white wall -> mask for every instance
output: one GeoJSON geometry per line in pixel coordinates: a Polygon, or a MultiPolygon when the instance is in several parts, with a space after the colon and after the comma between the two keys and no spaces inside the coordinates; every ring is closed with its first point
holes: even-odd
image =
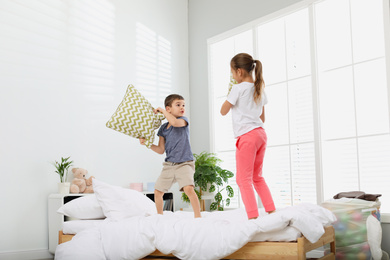
{"type": "Polygon", "coordinates": [[[0,208],[2,213],[0,219],[0,258],[8,253],[35,250],[46,251],[48,247],[47,212],[47,199],[49,194],[57,192],[58,177],[51,162],[70,155],[75,166],[87,169],[91,175],[114,185],[127,186],[132,182],[154,182],[159,175],[164,157],[141,146],[137,140],[107,128],[105,124],[117,107],[125,92],[127,85],[133,83],[156,106],[162,106],[166,91],[180,93],[189,101],[188,54],[188,2],[181,0],[106,0],[48,1],[0,0],[0,153],[1,171],[0,208]],[[164,49],[156,50],[156,41],[163,42],[164,49]],[[159,76],[160,68],[164,69],[163,79],[159,76]],[[145,54],[141,54],[140,48],[148,49],[145,54]]]}
{"type": "MultiPolygon", "coordinates": [[[[193,112],[191,118],[192,125],[191,132],[193,153],[198,153],[205,150],[210,151],[210,146],[209,106],[208,73],[207,40],[212,37],[272,13],[296,3],[301,2],[301,0],[247,0],[243,1],[225,0],[189,0],[189,45],[190,67],[190,95],[193,112]]],[[[382,249],[390,253],[390,224],[386,223],[382,223],[383,230],[382,249]]],[[[227,86],[228,82],[220,82],[227,86]]]]}

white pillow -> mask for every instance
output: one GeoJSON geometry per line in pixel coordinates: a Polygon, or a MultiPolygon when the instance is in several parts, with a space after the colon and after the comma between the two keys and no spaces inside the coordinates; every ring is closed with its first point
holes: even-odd
{"type": "Polygon", "coordinates": [[[70,201],[62,206],[56,211],[59,213],[65,215],[69,217],[80,219],[98,219],[105,218],[101,207],[94,193],[90,195],[87,195],[70,201]]]}
{"type": "Polygon", "coordinates": [[[96,197],[100,204],[106,217],[113,220],[119,220],[135,216],[147,216],[157,214],[155,203],[142,193],[131,189],[127,189],[122,187],[110,185],[94,178],[93,181],[93,187],[96,197]]]}
{"type": "Polygon", "coordinates": [[[104,223],[104,219],[97,219],[95,220],[81,220],[65,221],[63,224],[62,228],[63,234],[76,234],[90,228],[96,227],[104,223]]]}

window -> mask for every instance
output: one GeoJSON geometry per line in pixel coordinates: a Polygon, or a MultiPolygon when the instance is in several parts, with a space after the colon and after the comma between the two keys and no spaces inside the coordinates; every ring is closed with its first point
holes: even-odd
{"type": "MultiPolygon", "coordinates": [[[[354,0],[325,0],[303,5],[295,6],[240,28],[247,28],[244,32],[231,31],[209,40],[210,92],[214,109],[211,124],[213,128],[213,150],[225,161],[223,166],[235,172],[235,140],[232,133],[231,118],[220,116],[219,111],[222,104],[226,99],[230,71],[229,62],[234,55],[245,51],[263,62],[266,91],[269,101],[266,107],[266,118],[265,127],[268,137],[268,142],[263,171],[278,208],[302,202],[318,203],[331,198],[339,192],[361,190],[367,193],[381,194],[382,212],[390,212],[390,159],[389,98],[388,67],[389,49],[386,45],[386,33],[389,7],[387,1],[379,0],[370,1],[354,0]]],[[[231,207],[243,206],[239,198],[238,188],[235,186],[237,197],[231,207]]]]}

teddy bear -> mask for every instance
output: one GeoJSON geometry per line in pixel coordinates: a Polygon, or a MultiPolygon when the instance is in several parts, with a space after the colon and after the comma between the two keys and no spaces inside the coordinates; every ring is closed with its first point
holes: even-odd
{"type": "Polygon", "coordinates": [[[74,178],[71,183],[70,189],[70,193],[93,193],[92,178],[93,180],[94,176],[92,176],[87,179],[86,176],[88,172],[86,169],[80,168],[73,168],[72,171],[74,178]]]}

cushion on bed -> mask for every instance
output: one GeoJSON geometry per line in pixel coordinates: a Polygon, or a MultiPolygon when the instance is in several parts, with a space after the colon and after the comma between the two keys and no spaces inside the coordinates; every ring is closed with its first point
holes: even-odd
{"type": "Polygon", "coordinates": [[[97,181],[95,177],[93,180],[93,187],[96,197],[100,204],[106,217],[113,220],[119,220],[135,216],[147,216],[157,214],[155,203],[142,193],[135,190],[125,188],[108,184],[98,180],[97,181]]]}
{"type": "Polygon", "coordinates": [[[99,219],[106,218],[99,203],[94,193],[90,195],[86,195],[76,199],[74,199],[60,207],[57,211],[59,213],[72,218],[83,219],[99,219]]]}
{"type": "Polygon", "coordinates": [[[155,130],[161,125],[161,121],[165,118],[161,113],[155,114],[153,108],[149,102],[133,85],[129,85],[123,99],[114,113],[106,124],[107,127],[125,134],[135,138],[142,138],[146,139],[145,144],[146,147],[150,148],[153,143],[155,135],[155,130]]]}

